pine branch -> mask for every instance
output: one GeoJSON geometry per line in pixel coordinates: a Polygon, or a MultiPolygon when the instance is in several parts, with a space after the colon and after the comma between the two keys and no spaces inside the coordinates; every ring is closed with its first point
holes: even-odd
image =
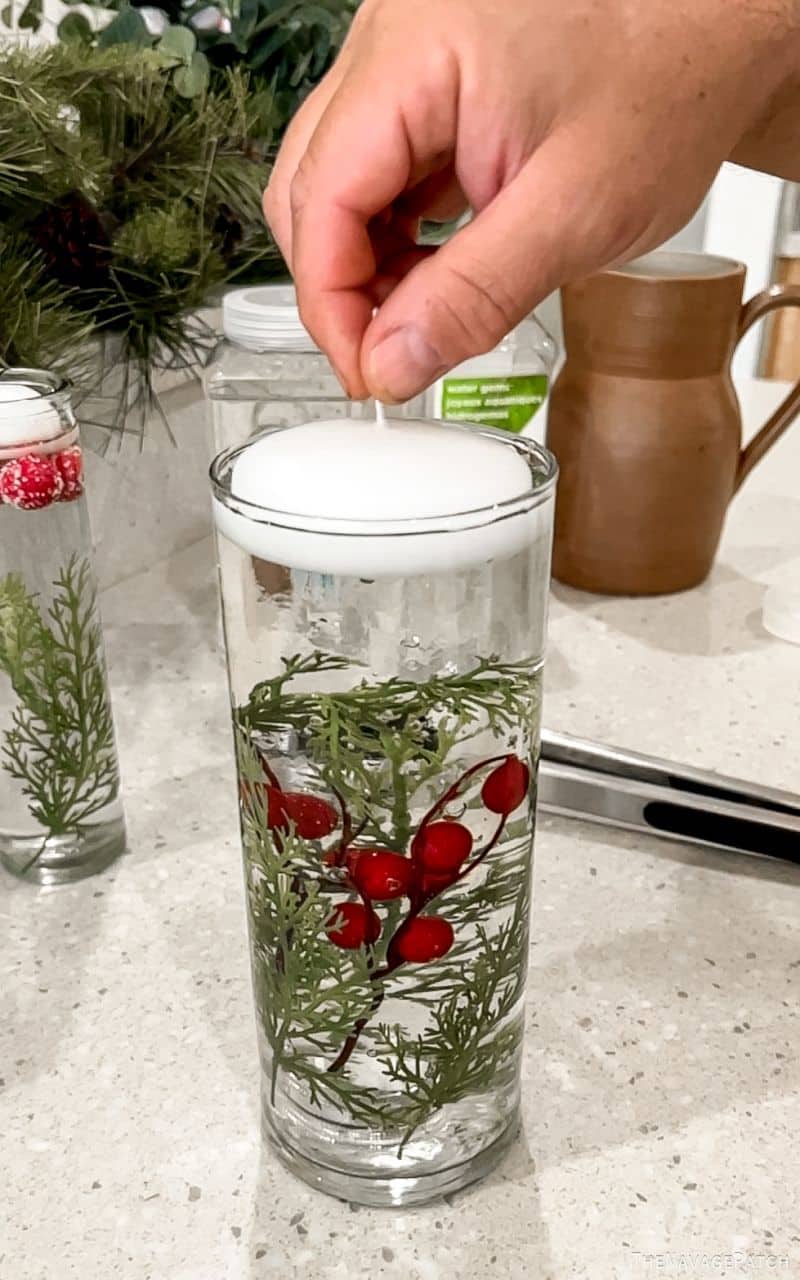
{"type": "Polygon", "coordinates": [[[0,235],[0,366],[45,368],[58,372],[79,384],[88,378],[87,344],[92,332],[92,323],[78,309],[76,296],[47,277],[43,259],[21,235],[0,235]]]}
{"type": "Polygon", "coordinates": [[[348,664],[317,654],[313,660],[290,658],[285,674],[254,686],[247,703],[237,711],[239,723],[267,747],[289,727],[326,788],[341,792],[357,824],[365,819],[367,840],[389,841],[389,847],[404,849],[410,832],[410,803],[431,783],[447,785],[458,773],[458,762],[447,763],[456,743],[463,746],[474,734],[487,732],[496,737],[515,730],[538,714],[532,699],[532,663],[499,663],[492,658],[481,661],[472,671],[434,678],[421,684],[394,679],[375,685],[364,683],[338,694],[286,692],[286,684],[294,678],[348,664]],[[394,805],[389,825],[383,812],[386,794],[394,795],[394,805]]]}
{"type": "Polygon", "coordinates": [[[257,685],[235,715],[245,853],[260,1016],[274,1055],[273,1091],[281,1070],[304,1081],[313,1104],[334,1104],[357,1121],[398,1134],[400,1145],[437,1109],[470,1093],[512,1082],[521,1029],[519,1006],[524,985],[532,833],[529,818],[500,824],[459,876],[438,897],[422,896],[420,903],[444,914],[456,933],[446,958],[425,966],[403,964],[391,941],[409,914],[408,902],[380,903],[382,931],[375,944],[348,950],[332,945],[327,934],[337,928],[336,901],[353,890],[346,869],[315,842],[271,827],[264,783],[265,759],[271,788],[278,786],[276,744],[289,739],[325,792],[338,798],[345,833],[364,824],[357,844],[406,849],[412,833],[412,812],[437,812],[449,789],[470,810],[483,766],[465,765],[463,751],[478,733],[501,736],[536,735],[539,689],[534,661],[505,664],[481,659],[472,670],[418,684],[395,679],[334,693],[318,691],[319,679],[352,666],[343,658],[318,652],[284,659],[281,674],[257,685]],[[416,1037],[402,1024],[377,1024],[375,1018],[386,996],[425,1011],[430,1024],[416,1037]],[[382,1068],[386,1087],[364,1087],[345,1068],[356,1046],[382,1068]],[[505,841],[496,858],[489,855],[501,830],[505,841]],[[487,916],[499,922],[489,935],[487,916]],[[431,809],[431,787],[439,800],[431,809]]]}
{"type": "Polygon", "coordinates": [[[219,71],[212,89],[187,99],[175,88],[174,61],[152,49],[121,47],[94,50],[67,45],[5,50],[0,58],[0,219],[7,239],[32,266],[32,275],[12,294],[16,253],[0,264],[0,360],[50,367],[70,358],[78,364],[90,337],[109,330],[122,335],[123,358],[132,365],[128,383],[137,389],[137,404],[116,404],[112,419],[143,418],[157,405],[152,371],[161,368],[201,369],[212,349],[192,318],[216,289],[257,269],[269,279],[283,267],[263,223],[259,199],[266,174],[263,95],[250,93],[246,77],[239,70],[219,71]],[[2,309],[5,281],[10,305],[2,309]]]}
{"type": "Polygon", "coordinates": [[[410,1038],[403,1027],[381,1025],[373,1037],[374,1052],[389,1076],[401,1085],[413,1104],[407,1109],[402,1147],[420,1125],[438,1110],[473,1094],[514,1086],[515,1056],[521,1041],[523,1029],[521,1004],[527,968],[527,899],[523,893],[510,920],[490,937],[482,927],[470,962],[453,972],[442,1001],[430,1009],[431,1025],[418,1037],[410,1038]]]}
{"type": "Polygon", "coordinates": [[[56,580],[53,601],[45,616],[18,576],[10,575],[0,582],[0,669],[9,679],[18,699],[9,728],[3,734],[2,765],[22,786],[31,815],[51,836],[76,831],[115,798],[119,787],[111,710],[108,698],[100,630],[96,615],[96,598],[88,562],[72,559],[56,580]]]}
{"type": "MultiPolygon", "coordinates": [[[[289,1050],[298,1043],[313,1041],[327,1055],[344,1036],[362,1011],[369,989],[369,972],[364,952],[347,953],[332,947],[325,932],[336,918],[336,909],[323,895],[319,881],[320,864],[307,843],[290,835],[276,841],[269,827],[263,793],[253,786],[247,803],[242,805],[242,826],[248,897],[252,928],[256,999],[262,1023],[273,1050],[273,1091],[289,1050]]],[[[243,781],[257,782],[263,776],[257,751],[241,730],[237,735],[238,774],[243,781]]]]}

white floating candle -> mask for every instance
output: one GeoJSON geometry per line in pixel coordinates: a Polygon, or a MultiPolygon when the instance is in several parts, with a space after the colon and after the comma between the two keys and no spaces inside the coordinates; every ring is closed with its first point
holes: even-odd
{"type": "Polygon", "coordinates": [[[65,432],[65,425],[54,405],[34,387],[28,384],[0,380],[0,450],[13,449],[57,438],[65,432]]]}
{"type": "Polygon", "coordinates": [[[544,531],[547,522],[538,505],[550,485],[536,487],[529,463],[528,445],[474,427],[409,420],[378,426],[373,422],[346,418],[269,431],[237,452],[226,476],[231,496],[218,493],[213,503],[217,525],[228,538],[258,558],[302,570],[368,578],[441,572],[514,555],[544,531]]]}

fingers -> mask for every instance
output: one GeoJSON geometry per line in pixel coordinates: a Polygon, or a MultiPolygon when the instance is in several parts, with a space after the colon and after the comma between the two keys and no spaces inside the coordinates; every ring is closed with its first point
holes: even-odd
{"type": "Polygon", "coordinates": [[[389,402],[409,399],[462,360],[492,348],[557,285],[613,260],[636,235],[636,229],[627,223],[624,196],[618,185],[609,182],[596,145],[563,129],[546,140],[507,187],[472,221],[434,255],[417,264],[390,295],[366,333],[361,355],[362,380],[370,394],[389,402]],[[596,158],[593,170],[586,158],[593,153],[596,158]]]}
{"type": "Polygon", "coordinates": [[[411,167],[409,148],[398,119],[388,112],[381,121],[369,124],[367,103],[336,110],[335,105],[328,111],[302,160],[292,186],[293,269],[303,321],[321,348],[325,350],[350,395],[356,398],[366,395],[357,355],[374,306],[370,288],[376,274],[376,250],[369,230],[373,218],[389,206],[406,185],[411,167]]]}
{"type": "Polygon", "coordinates": [[[350,395],[362,398],[366,393],[359,362],[359,349],[375,303],[370,289],[378,268],[375,244],[370,233],[371,223],[414,181],[414,159],[401,112],[392,95],[352,78],[333,97],[301,160],[292,186],[293,268],[304,323],[331,360],[350,395]]]}
{"type": "Polygon", "coordinates": [[[320,83],[308,97],[293,118],[286,132],[263,197],[264,216],[287,264],[292,270],[292,221],[289,191],[301,158],[328,104],[336,92],[342,77],[345,64],[341,57],[320,83]]]}
{"type": "Polygon", "coordinates": [[[381,265],[371,286],[372,299],[375,306],[381,306],[412,269],[435,252],[434,248],[417,246],[388,257],[381,265]]]}
{"type": "Polygon", "coordinates": [[[457,218],[467,209],[468,203],[460,184],[453,173],[452,164],[440,171],[433,173],[412,190],[405,194],[395,205],[395,210],[419,218],[423,218],[437,222],[448,222],[457,218]]]}
{"type": "MultiPolygon", "coordinates": [[[[392,208],[396,200],[448,166],[456,125],[457,87],[449,61],[439,58],[431,70],[415,50],[406,76],[398,72],[396,55],[385,44],[361,61],[354,56],[348,72],[328,102],[300,158],[291,188],[292,264],[303,322],[329,357],[351,396],[366,396],[359,358],[360,347],[375,304],[373,288],[382,266],[373,231],[385,225],[385,214],[394,228],[409,230],[405,249],[411,252],[418,209],[392,208]]],[[[452,204],[451,182],[444,180],[441,193],[452,204]]]]}

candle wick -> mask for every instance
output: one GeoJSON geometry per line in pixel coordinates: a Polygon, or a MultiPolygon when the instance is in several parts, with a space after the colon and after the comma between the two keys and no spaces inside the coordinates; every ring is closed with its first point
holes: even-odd
{"type": "MultiPolygon", "coordinates": [[[[380,427],[386,427],[387,423],[385,407],[377,398],[374,402],[375,416],[376,424],[380,427]]],[[[378,314],[379,309],[376,305],[372,310],[372,319],[374,320],[378,314]]]]}

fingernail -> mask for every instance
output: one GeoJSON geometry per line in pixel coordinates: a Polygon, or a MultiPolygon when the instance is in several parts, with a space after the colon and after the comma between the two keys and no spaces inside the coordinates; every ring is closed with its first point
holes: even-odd
{"type": "Polygon", "coordinates": [[[367,366],[368,380],[371,388],[381,400],[404,401],[419,393],[447,368],[440,355],[413,326],[404,326],[393,331],[374,348],[368,357],[367,366]]]}

